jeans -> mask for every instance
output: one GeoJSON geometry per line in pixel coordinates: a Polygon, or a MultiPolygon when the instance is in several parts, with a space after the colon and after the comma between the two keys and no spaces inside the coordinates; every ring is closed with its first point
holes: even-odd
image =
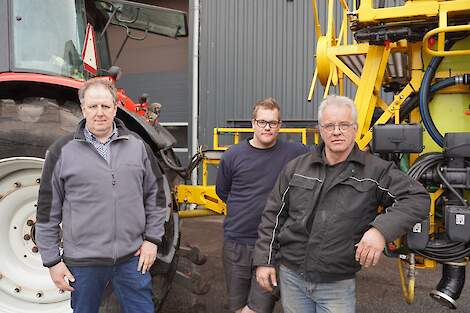
{"type": "Polygon", "coordinates": [[[110,283],[124,313],[154,313],[154,305],[152,299],[152,295],[151,276],[149,272],[143,273],[137,271],[139,257],[134,257],[128,261],[112,266],[71,266],[69,269],[76,280],[70,285],[76,290],[71,293],[71,306],[74,313],[98,313],[101,300],[106,286],[110,283]]]}
{"type": "Polygon", "coordinates": [[[355,278],[328,283],[311,283],[304,280],[300,275],[284,266],[280,265],[280,280],[281,298],[283,309],[285,313],[355,313],[356,298],[355,297],[355,278]]]}

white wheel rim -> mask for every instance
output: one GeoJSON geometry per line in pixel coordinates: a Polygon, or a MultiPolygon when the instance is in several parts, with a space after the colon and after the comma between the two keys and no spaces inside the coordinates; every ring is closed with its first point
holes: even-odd
{"type": "Polygon", "coordinates": [[[0,313],[25,313],[29,312],[46,313],[58,313],[71,312],[69,299],[70,293],[60,293],[51,280],[47,269],[43,267],[36,245],[32,237],[32,231],[36,217],[36,205],[42,166],[44,161],[38,158],[18,157],[0,160],[0,305],[0,313]]]}

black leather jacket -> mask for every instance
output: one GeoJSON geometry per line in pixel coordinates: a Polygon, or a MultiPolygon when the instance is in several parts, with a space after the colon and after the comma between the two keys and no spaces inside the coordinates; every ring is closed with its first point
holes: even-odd
{"type": "Polygon", "coordinates": [[[342,171],[326,188],[322,188],[326,173],[326,165],[323,159],[323,144],[312,152],[292,160],[281,173],[267,202],[259,229],[259,238],[256,244],[254,260],[254,265],[273,265],[276,259],[301,274],[314,272],[329,279],[339,280],[352,277],[361,267],[355,260],[355,244],[359,242],[363,234],[371,227],[378,229],[384,236],[387,242],[392,241],[407,232],[414,224],[427,218],[430,204],[429,195],[422,185],[398,169],[394,164],[362,151],[355,146],[348,158],[342,171]],[[384,206],[386,214],[377,215],[378,206],[384,206]]]}

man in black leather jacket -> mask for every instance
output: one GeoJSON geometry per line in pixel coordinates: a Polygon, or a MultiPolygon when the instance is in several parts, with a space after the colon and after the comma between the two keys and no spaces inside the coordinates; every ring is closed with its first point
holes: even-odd
{"type": "Polygon", "coordinates": [[[355,274],[362,266],[366,267],[377,264],[386,243],[392,241],[405,233],[416,223],[427,218],[429,207],[429,196],[424,187],[401,171],[394,164],[359,150],[355,142],[357,127],[357,113],[352,99],[339,96],[330,96],[320,104],[318,117],[322,142],[313,152],[299,157],[289,162],[280,175],[266,205],[259,228],[259,238],[256,243],[253,263],[257,266],[256,276],[259,284],[268,291],[277,285],[275,264],[280,263],[279,271],[281,295],[284,312],[316,312],[355,313],[355,274]],[[377,215],[378,206],[385,207],[385,214],[377,215]]]}

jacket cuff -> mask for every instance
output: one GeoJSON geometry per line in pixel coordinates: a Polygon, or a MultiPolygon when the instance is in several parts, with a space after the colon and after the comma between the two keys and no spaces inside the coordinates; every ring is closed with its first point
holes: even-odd
{"type": "Polygon", "coordinates": [[[377,221],[374,221],[369,224],[369,225],[374,228],[378,230],[383,236],[386,242],[387,243],[391,242],[398,238],[400,236],[395,236],[390,229],[387,229],[387,228],[384,224],[377,221]]]}
{"type": "Polygon", "coordinates": [[[51,262],[44,262],[43,265],[45,267],[50,268],[56,265],[62,261],[62,259],[60,258],[58,259],[57,259],[51,262]]]}
{"type": "Polygon", "coordinates": [[[160,248],[162,244],[162,241],[161,240],[146,236],[144,236],[144,240],[148,241],[156,245],[157,245],[158,248],[160,248]]]}

